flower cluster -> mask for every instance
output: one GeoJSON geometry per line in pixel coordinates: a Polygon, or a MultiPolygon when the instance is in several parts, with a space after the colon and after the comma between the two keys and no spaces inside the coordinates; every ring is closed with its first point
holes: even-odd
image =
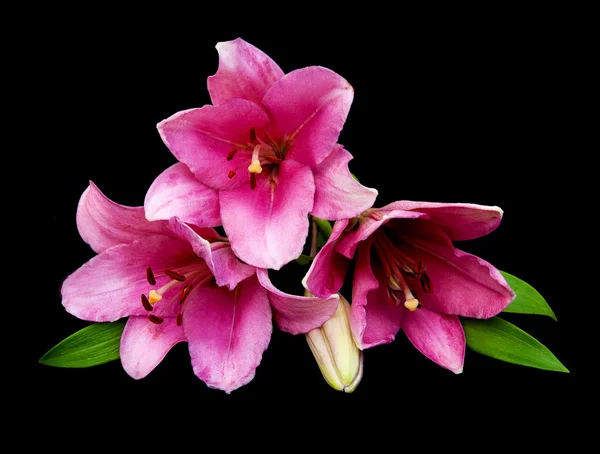
{"type": "Polygon", "coordinates": [[[458,374],[462,371],[465,353],[465,334],[459,317],[488,319],[503,311],[516,296],[501,273],[488,262],[455,248],[452,241],[473,239],[488,234],[499,226],[503,214],[501,208],[471,204],[398,201],[382,207],[374,207],[378,191],[361,185],[347,168],[352,156],[338,141],[355,94],[346,79],[325,67],[311,66],[285,73],[267,54],[241,39],[218,43],[219,70],[207,80],[212,104],[179,112],[157,124],[159,135],[178,162],[160,174],[149,188],[142,207],[127,207],[111,201],[92,182],[80,198],[76,219],[80,235],[98,254],[68,277],[62,285],[62,303],[68,312],[81,319],[100,323],[127,319],[120,341],[120,358],[125,372],[138,380],[151,372],[176,343],[187,342],[194,373],[208,386],[228,393],[251,381],[271,338],[273,325],[290,334],[303,334],[327,382],[336,389],[351,392],[361,382],[364,350],[393,341],[401,329],[420,352],[440,366],[458,374]],[[310,245],[310,267],[303,280],[304,295],[285,294],[269,280],[269,270],[279,270],[305,253],[310,245]],[[317,223],[333,221],[333,229],[320,249],[317,244],[317,223]],[[352,295],[348,300],[339,293],[345,281],[352,278],[352,295]]]}

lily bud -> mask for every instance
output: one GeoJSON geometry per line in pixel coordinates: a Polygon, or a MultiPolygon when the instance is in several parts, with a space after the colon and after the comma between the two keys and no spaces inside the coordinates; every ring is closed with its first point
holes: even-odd
{"type": "Polygon", "coordinates": [[[354,342],[350,326],[350,305],[345,298],[340,295],[340,299],[337,309],[333,316],[320,327],[305,334],[309,346],[326,381],[334,389],[350,393],[354,391],[362,379],[363,365],[363,355],[354,342]]]}

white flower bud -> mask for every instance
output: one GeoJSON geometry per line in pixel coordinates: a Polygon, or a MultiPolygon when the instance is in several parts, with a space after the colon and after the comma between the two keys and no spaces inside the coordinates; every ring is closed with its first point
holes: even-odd
{"type": "Polygon", "coordinates": [[[350,305],[345,298],[340,295],[340,299],[337,309],[333,316],[320,327],[311,331],[306,334],[307,342],[327,383],[335,389],[349,393],[354,391],[362,379],[363,365],[363,355],[356,345],[352,336],[349,319],[350,315],[350,305]]]}

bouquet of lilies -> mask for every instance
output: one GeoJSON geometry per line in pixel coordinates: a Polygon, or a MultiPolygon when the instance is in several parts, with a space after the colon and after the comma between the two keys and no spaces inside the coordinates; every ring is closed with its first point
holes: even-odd
{"type": "Polygon", "coordinates": [[[343,77],[324,67],[311,66],[284,73],[270,57],[242,39],[218,43],[219,68],[207,81],[212,104],[177,112],[157,125],[160,137],[178,162],[162,172],[149,187],[142,207],[128,207],[108,199],[92,181],[82,194],[75,214],[79,234],[97,255],[67,277],[62,286],[62,304],[71,315],[93,323],[60,342],[41,358],[40,363],[60,367],[89,367],[119,359],[126,373],[137,380],[148,376],[176,343],[187,342],[194,374],[208,386],[229,393],[251,381],[270,342],[274,323],[279,330],[304,336],[328,385],[352,393],[362,380],[364,351],[393,341],[401,330],[423,356],[451,372],[462,373],[466,347],[500,360],[551,371],[568,371],[542,343],[497,315],[503,312],[535,314],[556,317],[543,297],[528,284],[482,259],[457,249],[452,242],[479,238],[497,229],[504,213],[497,206],[400,200],[382,207],[374,206],[378,191],[362,185],[347,167],[354,156],[337,142],[353,101],[354,89],[343,77]],[[302,294],[286,294],[271,282],[268,270],[281,271],[292,261],[306,267],[302,294]],[[351,295],[341,295],[342,286],[350,281],[351,295]]]}

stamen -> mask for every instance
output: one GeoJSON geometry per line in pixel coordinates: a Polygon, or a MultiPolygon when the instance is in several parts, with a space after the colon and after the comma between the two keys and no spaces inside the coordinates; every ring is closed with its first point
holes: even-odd
{"type": "Polygon", "coordinates": [[[393,276],[390,275],[388,278],[389,285],[387,286],[393,290],[397,291],[401,291],[402,290],[402,286],[395,280],[393,276]]]}
{"type": "Polygon", "coordinates": [[[146,276],[148,281],[150,285],[155,285],[156,283],[156,281],[152,270],[151,267],[148,267],[146,271],[146,276]]]}
{"type": "Polygon", "coordinates": [[[250,176],[250,183],[251,189],[255,189],[256,187],[256,175],[255,173],[251,173],[250,176]]]}
{"type": "Polygon", "coordinates": [[[264,159],[275,164],[280,164],[283,160],[277,157],[273,156],[265,156],[264,159]]]}
{"type": "Polygon", "coordinates": [[[236,174],[237,173],[233,170],[230,170],[228,174],[228,178],[231,178],[229,179],[233,178],[236,174]]]}
{"type": "Polygon", "coordinates": [[[420,305],[419,301],[415,298],[409,298],[411,299],[407,299],[404,303],[405,308],[412,312],[416,311],[420,306],[420,305]]]}
{"type": "Polygon", "coordinates": [[[149,298],[148,298],[150,303],[153,304],[162,300],[162,295],[157,292],[158,291],[152,290],[149,293],[149,298]]]}
{"type": "Polygon", "coordinates": [[[250,140],[251,142],[255,142],[256,140],[256,131],[254,127],[251,127],[250,132],[250,140]]]}
{"type": "Polygon", "coordinates": [[[426,293],[433,293],[434,291],[434,287],[433,283],[429,277],[426,273],[422,273],[420,277],[420,282],[423,289],[426,293]]]}
{"type": "Polygon", "coordinates": [[[188,284],[183,287],[180,295],[180,299],[179,300],[180,304],[183,304],[189,295],[191,291],[192,287],[192,284],[188,284]]]}
{"type": "Polygon", "coordinates": [[[418,274],[412,266],[408,264],[407,264],[402,267],[402,269],[406,276],[407,277],[414,280],[420,277],[419,276],[418,274]]]}
{"type": "Polygon", "coordinates": [[[234,148],[228,153],[227,157],[227,161],[231,161],[236,153],[237,151],[238,150],[234,148]]]}
{"type": "Polygon", "coordinates": [[[161,317],[151,314],[147,316],[149,320],[150,321],[155,324],[162,324],[164,321],[165,320],[161,317]]]}
{"type": "Polygon", "coordinates": [[[148,299],[143,293],[141,296],[142,307],[143,306],[145,310],[150,312],[151,310],[152,312],[153,308],[148,299]]]}
{"type": "Polygon", "coordinates": [[[283,160],[283,154],[280,150],[278,146],[269,135],[265,131],[265,137],[267,142],[271,147],[274,151],[277,157],[283,160]]]}
{"type": "Polygon", "coordinates": [[[165,274],[172,279],[182,282],[186,280],[186,277],[178,272],[167,269],[165,269],[163,270],[164,274],[165,274]]]}
{"type": "Polygon", "coordinates": [[[178,313],[176,317],[176,322],[177,326],[181,326],[182,324],[182,313],[178,313]]]}

